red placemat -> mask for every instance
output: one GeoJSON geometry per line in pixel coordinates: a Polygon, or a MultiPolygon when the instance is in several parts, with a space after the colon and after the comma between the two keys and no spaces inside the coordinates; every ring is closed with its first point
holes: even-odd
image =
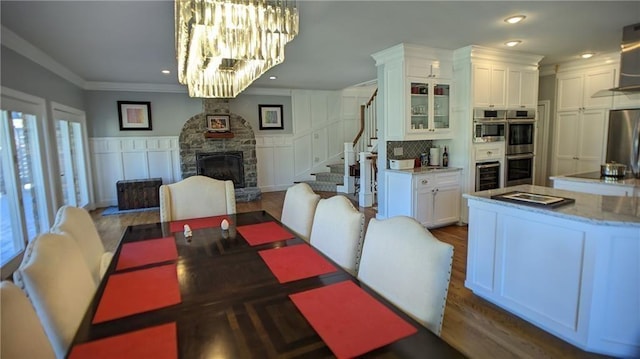
{"type": "Polygon", "coordinates": [[[231,225],[231,218],[227,215],[220,215],[222,216],[217,216],[196,218],[180,220],[170,222],[170,232],[180,232],[184,231],[184,225],[187,224],[190,226],[191,230],[213,227],[219,227],[223,219],[227,219],[231,225]]]}
{"type": "Polygon", "coordinates": [[[237,227],[237,232],[241,234],[250,245],[253,246],[284,240],[295,238],[296,237],[280,225],[273,221],[271,222],[266,222],[257,224],[247,225],[237,227]]]}
{"type": "Polygon", "coordinates": [[[163,238],[153,239],[123,244],[116,268],[118,270],[136,267],[148,264],[157,263],[177,259],[177,250],[174,237],[167,237],[163,238]]]}
{"type": "Polygon", "coordinates": [[[351,281],[346,281],[290,295],[291,299],[318,334],[338,358],[350,358],[358,356],[415,333],[418,330],[408,323],[351,281]]]}
{"type": "Polygon", "coordinates": [[[98,359],[138,359],[143,358],[166,359],[174,359],[178,357],[176,329],[176,322],[161,325],[119,335],[77,345],[72,348],[69,359],[81,359],[85,358],[98,359]]]}
{"type": "Polygon", "coordinates": [[[110,275],[92,322],[94,324],[130,315],[170,306],[181,302],[176,264],[170,264],[150,268],[110,275]]]}
{"type": "Polygon", "coordinates": [[[337,271],[336,267],[334,266],[321,255],[307,244],[301,244],[297,245],[260,251],[259,254],[276,277],[280,283],[284,283],[337,271]]]}

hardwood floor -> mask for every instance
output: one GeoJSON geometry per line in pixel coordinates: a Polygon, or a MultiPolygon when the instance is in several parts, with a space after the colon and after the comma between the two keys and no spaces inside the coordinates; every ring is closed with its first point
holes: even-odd
{"type": "MultiPolygon", "coordinates": [[[[454,260],[441,337],[446,341],[470,358],[607,358],[602,356],[583,351],[480,298],[464,287],[467,251],[467,227],[454,225],[430,230],[437,238],[454,246],[454,260]]],[[[116,215],[102,216],[102,209],[91,212],[99,232],[108,249],[115,248],[126,227],[130,225],[159,222],[159,210],[116,215]]],[[[264,209],[279,220],[281,216],[285,192],[270,192],[262,194],[262,200],[246,203],[237,203],[237,212],[245,212],[264,209]]],[[[359,208],[366,215],[366,223],[377,213],[371,208],[359,208]]],[[[336,194],[319,192],[322,198],[326,198],[336,194]]]]}

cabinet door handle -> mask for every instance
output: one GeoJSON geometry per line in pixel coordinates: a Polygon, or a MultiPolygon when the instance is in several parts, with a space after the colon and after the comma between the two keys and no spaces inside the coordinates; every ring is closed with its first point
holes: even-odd
{"type": "Polygon", "coordinates": [[[492,151],[487,151],[487,155],[491,155],[492,153],[492,151]]]}
{"type": "Polygon", "coordinates": [[[429,181],[425,179],[424,178],[421,182],[422,185],[426,185],[428,182],[429,181]]]}

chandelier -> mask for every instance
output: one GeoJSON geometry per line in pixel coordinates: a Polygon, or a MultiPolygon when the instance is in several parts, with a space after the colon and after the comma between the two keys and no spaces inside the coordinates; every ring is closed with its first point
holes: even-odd
{"type": "Polygon", "coordinates": [[[234,98],[270,68],[284,61],[284,46],[298,34],[298,13],[295,0],[175,0],[175,19],[176,47],[178,66],[178,79],[181,84],[187,85],[190,97],[221,98],[234,98]]]}

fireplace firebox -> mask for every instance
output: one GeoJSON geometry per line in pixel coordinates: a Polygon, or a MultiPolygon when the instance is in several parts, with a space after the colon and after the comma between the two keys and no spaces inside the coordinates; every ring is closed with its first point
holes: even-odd
{"type": "Polygon", "coordinates": [[[235,188],[244,188],[245,184],[243,158],[243,151],[229,151],[227,152],[200,152],[196,153],[196,160],[197,174],[220,180],[232,180],[235,188]]]}

